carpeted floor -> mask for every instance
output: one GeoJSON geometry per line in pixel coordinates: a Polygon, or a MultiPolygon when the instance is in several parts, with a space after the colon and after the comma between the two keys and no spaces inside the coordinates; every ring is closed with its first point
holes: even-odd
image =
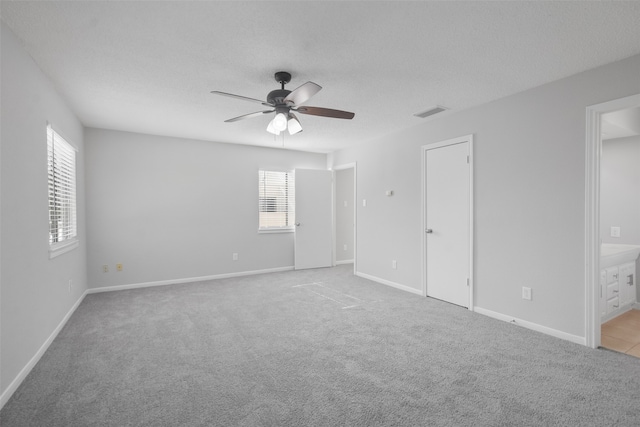
{"type": "Polygon", "coordinates": [[[640,360],[605,350],[593,350],[499,321],[438,301],[413,295],[353,276],[350,265],[327,269],[295,271],[213,281],[88,295],[38,364],[0,413],[0,426],[484,426],[640,426],[640,360]]]}

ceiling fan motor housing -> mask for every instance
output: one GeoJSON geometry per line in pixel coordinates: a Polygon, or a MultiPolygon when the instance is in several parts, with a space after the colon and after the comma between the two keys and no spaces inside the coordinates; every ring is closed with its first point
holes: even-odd
{"type": "Polygon", "coordinates": [[[273,105],[285,105],[284,100],[291,92],[291,91],[284,89],[278,89],[270,92],[267,96],[267,102],[273,105]]]}
{"type": "Polygon", "coordinates": [[[284,99],[291,91],[284,89],[285,84],[289,83],[292,77],[290,73],[283,71],[279,71],[274,74],[274,77],[277,82],[281,84],[281,89],[271,91],[267,97],[267,102],[274,105],[284,105],[284,99]]]}

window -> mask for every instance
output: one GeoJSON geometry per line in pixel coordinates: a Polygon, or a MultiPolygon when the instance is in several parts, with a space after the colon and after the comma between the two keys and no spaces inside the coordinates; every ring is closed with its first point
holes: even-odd
{"type": "Polygon", "coordinates": [[[259,231],[268,231],[293,230],[295,218],[294,185],[294,176],[293,172],[286,172],[259,170],[259,231]]]}
{"type": "Polygon", "coordinates": [[[50,257],[63,253],[77,246],[76,180],[76,150],[49,126],[47,126],[48,170],[49,235],[50,257]]]}

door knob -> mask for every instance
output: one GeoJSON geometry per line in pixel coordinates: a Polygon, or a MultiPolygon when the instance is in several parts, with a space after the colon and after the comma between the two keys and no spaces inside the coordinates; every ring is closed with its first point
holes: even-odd
{"type": "Polygon", "coordinates": [[[302,224],[298,222],[294,224],[297,226],[298,227],[302,224]]]}
{"type": "Polygon", "coordinates": [[[429,234],[433,233],[433,230],[428,228],[424,231],[429,234]]]}

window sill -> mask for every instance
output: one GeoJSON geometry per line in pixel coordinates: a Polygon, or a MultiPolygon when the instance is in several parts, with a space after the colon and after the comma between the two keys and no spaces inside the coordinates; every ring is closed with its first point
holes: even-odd
{"type": "Polygon", "coordinates": [[[71,240],[55,244],[49,247],[49,260],[54,258],[70,251],[78,247],[79,247],[79,242],[76,238],[71,240]]]}
{"type": "Polygon", "coordinates": [[[295,231],[295,229],[293,228],[288,228],[284,229],[260,229],[258,230],[258,234],[264,234],[283,233],[291,233],[295,231]]]}

